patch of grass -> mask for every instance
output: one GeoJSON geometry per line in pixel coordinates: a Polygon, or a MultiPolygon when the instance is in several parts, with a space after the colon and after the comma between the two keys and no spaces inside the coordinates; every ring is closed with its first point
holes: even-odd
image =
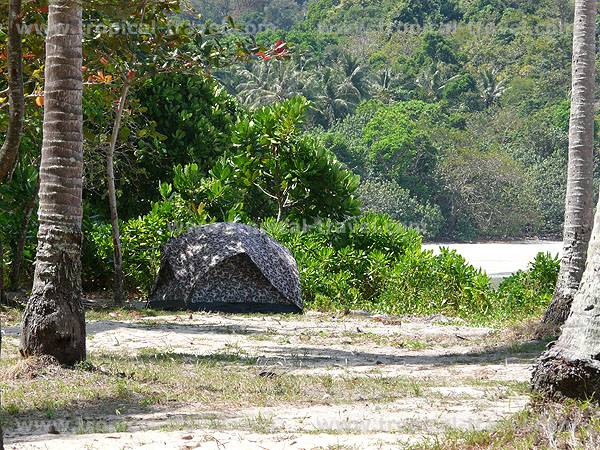
{"type": "MultiPolygon", "coordinates": [[[[212,408],[255,407],[274,406],[289,403],[321,403],[325,397],[328,403],[351,403],[357,401],[387,402],[416,394],[433,382],[416,382],[412,379],[389,377],[333,377],[326,375],[284,374],[265,377],[252,365],[254,361],[235,355],[201,357],[186,355],[165,354],[148,349],[141,355],[136,356],[96,353],[89,354],[89,363],[73,369],[57,367],[40,377],[32,378],[3,379],[0,383],[6,412],[13,416],[25,413],[44,415],[51,409],[56,417],[78,410],[112,409],[160,407],[194,403],[208,405],[212,408]]],[[[6,369],[19,362],[15,354],[2,362],[6,369]]]]}
{"type": "Polygon", "coordinates": [[[202,425],[200,422],[192,420],[187,420],[183,421],[176,421],[170,422],[161,426],[158,430],[162,432],[183,431],[191,430],[200,429],[202,425]]]}
{"type": "MultiPolygon", "coordinates": [[[[93,321],[113,320],[132,321],[147,318],[167,316],[175,314],[172,312],[141,308],[93,308],[86,310],[86,321],[93,321]]],[[[148,325],[152,321],[143,321],[144,325],[148,325]]],[[[179,313],[183,315],[188,313],[179,313]]]]}
{"type": "MultiPolygon", "coordinates": [[[[258,358],[245,356],[236,352],[216,353],[205,355],[196,355],[184,353],[170,352],[166,352],[162,350],[151,348],[140,349],[134,358],[151,362],[161,361],[174,363],[187,364],[201,364],[213,367],[220,365],[230,364],[250,366],[258,364],[258,358]]],[[[238,351],[243,352],[238,347],[238,351]]]]}
{"type": "Polygon", "coordinates": [[[265,416],[260,413],[258,415],[252,418],[247,419],[248,423],[247,424],[249,429],[255,433],[264,434],[269,434],[274,432],[273,417],[271,416],[265,416]]]}
{"type": "Polygon", "coordinates": [[[20,322],[23,310],[21,307],[4,306],[0,306],[0,321],[3,327],[8,326],[17,326],[20,322]]]}
{"type": "Polygon", "coordinates": [[[600,406],[586,402],[575,402],[570,401],[563,403],[541,404],[534,405],[528,409],[500,422],[497,426],[488,431],[468,431],[457,429],[448,430],[444,435],[435,438],[423,444],[411,447],[412,450],[504,449],[528,450],[533,448],[540,449],[552,448],[563,449],[587,449],[600,448],[600,406]]]}
{"type": "Polygon", "coordinates": [[[115,432],[118,433],[124,433],[128,431],[129,427],[127,423],[128,422],[122,421],[120,422],[118,422],[115,426],[115,432]]]}
{"type": "Polygon", "coordinates": [[[367,344],[372,343],[377,345],[394,347],[417,351],[433,347],[430,343],[420,340],[408,338],[394,334],[387,335],[364,332],[344,332],[343,336],[348,339],[350,344],[367,344]]]}
{"type": "MultiPolygon", "coordinates": [[[[414,339],[394,333],[392,334],[379,334],[370,332],[358,331],[352,331],[336,332],[320,330],[316,333],[310,332],[304,332],[297,336],[301,342],[317,342],[325,340],[329,342],[337,342],[348,345],[365,345],[370,344],[400,348],[417,351],[432,348],[434,343],[422,340],[414,339]]],[[[284,343],[291,343],[289,337],[284,337],[284,343]]]]}
{"type": "Polygon", "coordinates": [[[276,332],[266,331],[268,332],[261,333],[257,333],[249,335],[248,338],[252,340],[259,341],[269,341],[273,340],[277,337],[277,333],[276,332]]]}

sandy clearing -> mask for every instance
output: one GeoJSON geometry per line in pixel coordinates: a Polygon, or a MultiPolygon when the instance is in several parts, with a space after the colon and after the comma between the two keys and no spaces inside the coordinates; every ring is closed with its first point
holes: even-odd
{"type": "MultiPolygon", "coordinates": [[[[435,383],[396,401],[356,402],[341,405],[328,403],[325,397],[320,404],[275,406],[267,408],[249,408],[236,411],[211,411],[210,405],[179,405],[170,410],[158,410],[148,414],[107,415],[93,418],[103,423],[105,428],[101,434],[76,434],[74,427],[65,427],[59,435],[43,434],[53,420],[42,421],[37,432],[28,434],[21,430],[8,430],[8,449],[129,448],[229,448],[308,449],[341,446],[345,448],[399,448],[442,433],[449,428],[485,429],[506,416],[523,410],[529,397],[513,390],[512,385],[529,380],[529,367],[537,354],[527,347],[498,347],[493,329],[441,324],[431,320],[390,320],[380,317],[352,316],[340,317],[311,313],[305,316],[228,316],[213,314],[178,315],[129,321],[118,320],[91,322],[88,326],[90,352],[113,352],[133,356],[147,351],[194,355],[233,355],[253,361],[249,366],[235,366],[237,370],[272,370],[277,373],[385,378],[399,377],[435,383]],[[114,433],[116,426],[125,422],[127,432],[114,433]]],[[[18,328],[6,328],[7,339],[17,339],[18,328]]]]}

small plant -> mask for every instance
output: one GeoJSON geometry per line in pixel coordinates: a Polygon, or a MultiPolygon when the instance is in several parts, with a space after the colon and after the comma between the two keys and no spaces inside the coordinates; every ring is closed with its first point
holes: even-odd
{"type": "Polygon", "coordinates": [[[127,422],[123,421],[121,421],[115,425],[115,432],[118,433],[124,433],[128,431],[128,426],[127,422]]]}
{"type": "Polygon", "coordinates": [[[557,281],[560,265],[560,261],[557,256],[553,256],[548,253],[539,253],[531,264],[527,271],[519,271],[503,281],[500,285],[497,294],[499,305],[498,310],[509,316],[515,311],[520,311],[532,315],[541,314],[550,303],[557,281]]]}
{"type": "Polygon", "coordinates": [[[270,416],[265,416],[260,413],[255,417],[248,420],[248,427],[253,431],[257,433],[267,434],[273,432],[273,418],[270,416]]]}

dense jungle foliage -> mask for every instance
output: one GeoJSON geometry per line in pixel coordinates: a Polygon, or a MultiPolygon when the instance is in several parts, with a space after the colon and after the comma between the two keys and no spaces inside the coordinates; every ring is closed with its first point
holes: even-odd
{"type": "MultiPolygon", "coordinates": [[[[132,84],[118,139],[115,167],[127,289],[143,293],[148,290],[156,272],[161,245],[190,227],[213,221],[241,221],[262,226],[291,249],[300,264],[306,301],[317,308],[368,308],[397,313],[428,313],[440,311],[459,315],[542,311],[556,278],[556,260],[541,256],[529,272],[518,274],[493,291],[489,279],[451,251],[437,256],[421,250],[422,238],[464,240],[560,236],[564,213],[571,53],[572,2],[560,0],[370,0],[214,0],[191,2],[196,9],[185,10],[166,0],[154,12],[157,21],[166,26],[176,17],[219,24],[153,38],[101,34],[86,36],[84,109],[85,117],[85,200],[84,285],[91,290],[111,286],[112,244],[105,174],[105,157],[123,81],[132,84]]],[[[33,32],[25,37],[26,124],[20,160],[10,183],[2,185],[0,217],[6,279],[15,289],[31,280],[37,229],[35,210],[43,102],[43,37],[33,32]]],[[[0,134],[6,131],[6,52],[0,47],[0,134]]],[[[43,1],[26,4],[28,25],[44,24],[43,1]]],[[[115,21],[115,12],[87,14],[85,20],[115,21]]]]}

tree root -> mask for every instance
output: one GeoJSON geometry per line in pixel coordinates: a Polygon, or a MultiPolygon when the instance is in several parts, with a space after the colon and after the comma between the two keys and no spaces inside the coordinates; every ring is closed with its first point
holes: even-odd
{"type": "Polygon", "coordinates": [[[551,349],[542,355],[536,363],[532,376],[531,385],[533,391],[542,395],[545,399],[559,401],[566,399],[589,400],[597,402],[600,398],[600,364],[591,358],[587,360],[568,360],[555,350],[551,349]]]}

